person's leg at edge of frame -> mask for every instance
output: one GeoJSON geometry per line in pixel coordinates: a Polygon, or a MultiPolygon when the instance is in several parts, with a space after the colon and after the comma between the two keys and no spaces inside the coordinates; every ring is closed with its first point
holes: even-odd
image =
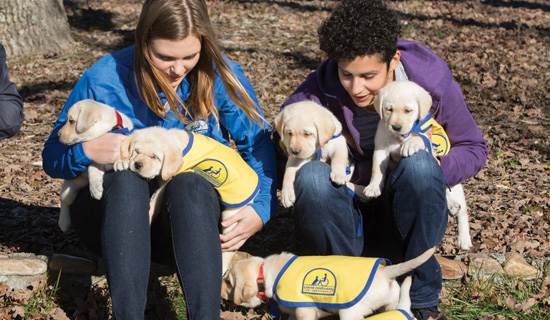
{"type": "Polygon", "coordinates": [[[164,196],[164,202],[166,206],[166,212],[170,225],[172,242],[177,270],[181,285],[185,296],[188,319],[219,319],[220,315],[221,284],[222,270],[221,247],[219,235],[219,227],[221,211],[218,195],[214,188],[207,180],[195,173],[181,173],[172,178],[166,188],[164,196]]]}
{"type": "Polygon", "coordinates": [[[71,207],[71,218],[73,226],[86,246],[96,253],[101,253],[105,263],[112,302],[114,319],[143,319],[146,305],[148,278],[150,267],[150,231],[148,215],[149,203],[149,191],[147,182],[141,179],[128,170],[118,172],[107,172],[104,177],[104,193],[100,201],[91,198],[88,190],[81,191],[75,202],[71,207]]]}
{"type": "MultiPolygon", "coordinates": [[[[409,260],[418,256],[428,249],[437,246],[441,243],[447,227],[447,212],[445,188],[447,184],[442,171],[436,160],[425,151],[421,151],[411,157],[401,159],[389,177],[387,192],[389,193],[388,198],[391,202],[385,202],[392,206],[397,228],[402,240],[403,260],[409,260]]],[[[439,294],[442,288],[442,278],[440,266],[434,256],[415,270],[411,292],[412,309],[421,309],[438,306],[439,294]]]]}
{"type": "Polygon", "coordinates": [[[311,250],[311,254],[328,255],[338,255],[357,256],[361,254],[363,246],[362,230],[358,233],[358,228],[361,228],[361,219],[346,185],[336,186],[330,179],[330,166],[324,162],[314,161],[303,165],[297,173],[295,184],[296,201],[294,205],[294,212],[297,235],[299,240],[303,243],[305,247],[311,250]]]}

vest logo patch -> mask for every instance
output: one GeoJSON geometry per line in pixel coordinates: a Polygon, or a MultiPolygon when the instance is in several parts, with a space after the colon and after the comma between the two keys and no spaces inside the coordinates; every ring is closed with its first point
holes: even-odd
{"type": "Polygon", "coordinates": [[[448,150],[449,144],[445,136],[442,135],[438,133],[434,133],[431,135],[432,143],[432,149],[434,154],[437,155],[443,155],[447,154],[448,150]]]}
{"type": "Polygon", "coordinates": [[[219,187],[224,184],[228,176],[228,172],[226,166],[221,162],[217,160],[213,159],[208,159],[202,161],[192,168],[194,172],[200,175],[216,187],[219,187]]]}
{"type": "Polygon", "coordinates": [[[302,294],[319,295],[334,295],[336,291],[336,284],[337,286],[336,278],[332,271],[328,269],[322,268],[318,268],[310,271],[306,274],[303,280],[302,287],[302,294]]]}
{"type": "Polygon", "coordinates": [[[208,126],[207,122],[203,119],[200,119],[196,121],[191,123],[186,126],[186,129],[192,132],[205,135],[206,134],[208,133],[208,126]]]}

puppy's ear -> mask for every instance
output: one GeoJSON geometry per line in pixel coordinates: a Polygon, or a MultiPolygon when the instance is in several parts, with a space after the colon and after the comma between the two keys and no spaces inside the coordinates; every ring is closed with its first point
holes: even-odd
{"type": "Polygon", "coordinates": [[[244,279],[239,278],[238,277],[235,285],[234,296],[233,300],[235,304],[240,305],[240,304],[249,300],[256,294],[258,289],[256,283],[253,285],[248,284],[244,279]]]}
{"type": "Polygon", "coordinates": [[[121,160],[129,160],[131,152],[131,148],[133,145],[133,143],[131,143],[133,140],[131,136],[129,136],[122,140],[120,147],[120,154],[121,160]]]}
{"type": "Polygon", "coordinates": [[[380,116],[383,121],[383,115],[382,108],[384,100],[385,91],[384,90],[380,90],[379,92],[375,94],[374,99],[374,106],[375,110],[380,116]]]}
{"type": "Polygon", "coordinates": [[[183,165],[182,155],[178,148],[171,147],[166,145],[164,148],[163,161],[161,171],[161,178],[166,181],[179,171],[183,165]]]}
{"type": "Polygon", "coordinates": [[[98,109],[91,106],[89,107],[84,107],[84,105],[79,105],[80,111],[77,118],[75,131],[78,133],[82,133],[87,131],[97,123],[101,119],[101,115],[98,109]]]}
{"type": "Polygon", "coordinates": [[[429,112],[432,105],[432,100],[431,96],[427,91],[420,87],[419,86],[419,90],[418,90],[416,95],[419,108],[419,120],[421,120],[425,118],[429,112]]]}
{"type": "Polygon", "coordinates": [[[284,110],[285,109],[281,110],[277,116],[275,117],[274,122],[276,129],[282,139],[283,136],[284,128],[284,120],[283,122],[284,114],[284,110]]]}
{"type": "Polygon", "coordinates": [[[230,281],[227,277],[222,279],[221,294],[221,298],[225,300],[229,300],[229,296],[231,291],[231,285],[230,281]]]}
{"type": "Polygon", "coordinates": [[[314,123],[316,127],[318,134],[318,138],[320,146],[323,147],[333,136],[341,131],[341,125],[334,115],[327,110],[322,110],[314,119],[314,123]]]}

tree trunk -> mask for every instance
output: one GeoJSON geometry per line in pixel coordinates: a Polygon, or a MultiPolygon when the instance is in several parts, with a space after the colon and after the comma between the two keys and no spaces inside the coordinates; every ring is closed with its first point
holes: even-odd
{"type": "Polygon", "coordinates": [[[6,49],[8,55],[15,55],[32,54],[50,52],[57,52],[69,49],[72,45],[71,40],[69,24],[63,6],[62,0],[0,0],[0,40],[6,49]]]}

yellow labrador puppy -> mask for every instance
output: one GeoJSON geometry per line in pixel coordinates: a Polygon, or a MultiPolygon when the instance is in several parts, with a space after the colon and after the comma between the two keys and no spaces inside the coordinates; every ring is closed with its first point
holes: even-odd
{"type": "MultiPolygon", "coordinates": [[[[125,128],[129,130],[133,130],[133,124],[129,118],[108,105],[89,99],[76,102],[67,112],[67,122],[58,132],[59,141],[70,146],[78,143],[96,138],[110,131],[125,128]]],[[[105,171],[113,169],[110,165],[101,165],[93,163],[88,168],[76,178],[71,180],[65,180],[62,186],[60,196],[60,214],[58,225],[62,231],[67,231],[71,225],[69,208],[80,190],[89,184],[90,193],[94,199],[101,199],[103,192],[103,176],[105,171]]]]}
{"type": "MultiPolygon", "coordinates": [[[[446,154],[451,147],[443,128],[434,121],[429,114],[429,110],[432,104],[431,94],[415,83],[410,81],[395,81],[386,85],[375,98],[375,108],[381,117],[375,138],[375,149],[373,157],[373,166],[371,179],[369,185],[365,187],[363,194],[368,199],[380,196],[384,187],[385,177],[389,164],[391,154],[398,151],[403,158],[411,156],[420,150],[426,150],[435,156],[446,154]],[[431,137],[423,132],[431,129],[431,137]]],[[[448,212],[453,216],[457,216],[458,226],[458,244],[461,249],[468,250],[472,245],[470,236],[466,202],[462,185],[459,184],[447,190],[447,198],[448,212]]]]}
{"type": "MultiPolygon", "coordinates": [[[[224,207],[222,214],[222,221],[236,214],[253,200],[258,193],[260,186],[258,175],[242,158],[236,151],[208,137],[199,134],[195,134],[183,129],[172,129],[168,130],[160,127],[150,127],[136,130],[121,143],[121,159],[115,163],[115,171],[129,169],[141,177],[147,179],[158,178],[160,187],[152,196],[149,214],[151,221],[161,208],[161,203],[166,184],[175,174],[182,172],[194,172],[202,176],[214,186],[218,192],[221,202],[224,207]]],[[[235,252],[224,252],[222,256],[224,273],[235,252]]],[[[235,227],[236,223],[223,229],[222,233],[227,233],[235,227]]]]}
{"type": "Polygon", "coordinates": [[[281,202],[284,207],[291,207],[295,201],[294,183],[296,174],[300,167],[309,161],[320,160],[330,162],[331,168],[330,178],[334,183],[342,185],[349,181],[349,175],[345,174],[349,163],[347,146],[345,138],[341,136],[342,126],[333,114],[327,109],[312,101],[303,101],[288,105],[277,115],[274,122],[277,130],[281,137],[281,141],[288,156],[281,192],[281,202]]]}
{"type": "Polygon", "coordinates": [[[305,320],[319,319],[337,313],[342,320],[356,320],[363,319],[377,311],[390,311],[399,307],[410,313],[410,299],[408,295],[411,279],[406,280],[402,291],[396,278],[413,270],[433,256],[435,248],[431,248],[416,258],[396,265],[384,265],[385,259],[341,256],[306,256],[300,257],[285,252],[264,258],[254,257],[239,261],[231,266],[222,283],[222,298],[243,306],[253,308],[270,299],[274,299],[278,304],[281,311],[290,315],[292,319],[305,320]],[[352,272],[347,267],[356,268],[352,272]]]}

